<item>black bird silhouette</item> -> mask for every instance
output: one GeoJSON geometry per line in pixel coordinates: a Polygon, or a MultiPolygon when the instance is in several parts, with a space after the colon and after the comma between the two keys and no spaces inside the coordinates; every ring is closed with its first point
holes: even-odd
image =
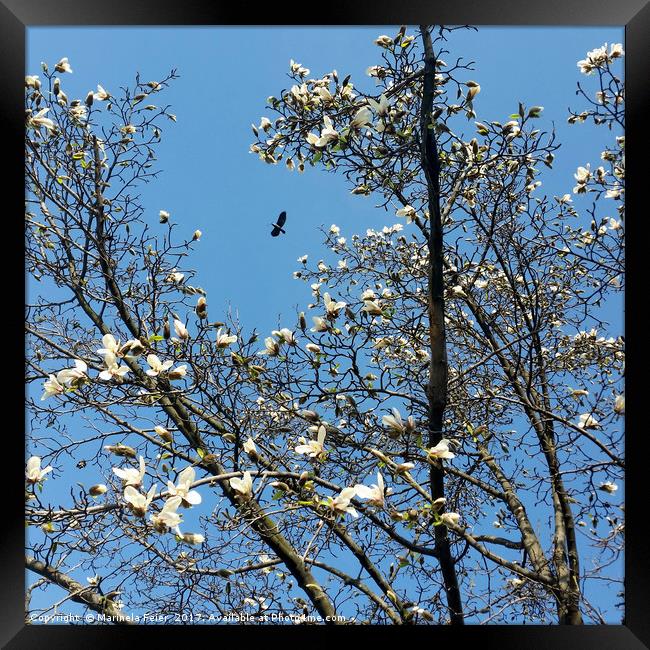
{"type": "Polygon", "coordinates": [[[277,237],[281,233],[286,234],[286,231],[282,227],[286,221],[286,212],[284,211],[280,213],[280,214],[277,220],[277,223],[273,224],[272,223],[273,229],[270,236],[277,237]]]}

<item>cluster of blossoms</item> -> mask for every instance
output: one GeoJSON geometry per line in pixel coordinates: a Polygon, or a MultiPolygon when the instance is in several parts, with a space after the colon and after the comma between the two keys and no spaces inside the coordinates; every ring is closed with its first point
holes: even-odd
{"type": "Polygon", "coordinates": [[[48,379],[44,383],[44,392],[40,400],[44,400],[54,395],[59,395],[70,389],[75,389],[88,379],[87,372],[88,371],[87,364],[82,360],[75,360],[75,367],[61,370],[56,375],[50,374],[48,379]]]}
{"type": "Polygon", "coordinates": [[[585,59],[578,61],[577,65],[582,73],[587,75],[591,74],[597,69],[602,68],[611,63],[616,59],[622,57],[624,53],[622,44],[618,43],[612,44],[608,54],[607,43],[600,47],[588,52],[585,59]]]}
{"type": "MultiPolygon", "coordinates": [[[[60,77],[54,77],[52,83],[52,94],[57,105],[67,110],[69,116],[72,122],[82,126],[88,115],[88,109],[96,102],[108,101],[112,95],[99,84],[96,91],[89,91],[84,100],[76,99],[70,101],[61,86],[61,81],[60,77]]],[[[34,114],[30,112],[27,116],[27,128],[32,129],[41,134],[41,128],[45,129],[48,135],[53,135],[57,133],[57,128],[52,119],[45,117],[50,109],[46,107],[34,114]]],[[[38,75],[26,75],[25,80],[25,87],[35,93],[40,93],[42,85],[38,75]]],[[[67,57],[63,57],[54,67],[55,72],[72,74],[73,71],[67,57]]],[[[44,69],[47,70],[44,64],[44,69]]]]}
{"type": "MultiPolygon", "coordinates": [[[[116,380],[121,381],[130,370],[127,365],[120,365],[119,360],[124,359],[132,363],[145,351],[145,347],[138,339],[131,339],[122,344],[111,333],[103,335],[102,342],[104,347],[98,349],[97,354],[102,357],[104,368],[98,375],[99,379],[106,381],[116,380]]],[[[59,395],[70,389],[75,389],[85,381],[89,380],[87,364],[82,360],[75,360],[75,367],[62,370],[55,375],[51,374],[44,384],[44,392],[40,400],[44,400],[54,395],[59,395]]],[[[156,354],[150,354],[145,358],[149,367],[146,371],[147,376],[155,377],[164,373],[171,380],[178,380],[184,378],[187,372],[187,366],[182,364],[172,369],[173,361],[169,360],[162,362],[156,354]]],[[[174,329],[181,340],[186,340],[190,337],[187,329],[181,321],[174,319],[174,329]]],[[[236,336],[223,335],[218,331],[217,336],[217,347],[226,347],[237,340],[236,336]]]]}
{"type": "MultiPolygon", "coordinates": [[[[160,533],[166,533],[173,530],[180,540],[193,544],[201,544],[204,540],[203,535],[192,533],[182,533],[179,526],[182,521],[182,516],[177,511],[179,507],[187,508],[201,503],[201,495],[195,490],[190,489],[196,478],[194,467],[190,466],[179,472],[177,485],[168,480],[168,492],[164,504],[158,513],[150,515],[151,522],[155,530],[160,533]]],[[[155,497],[157,488],[156,484],[152,485],[146,493],[141,492],[146,470],[146,465],[143,457],[139,455],[139,464],[137,468],[123,468],[114,467],[113,471],[122,481],[124,489],[123,497],[130,510],[136,517],[144,518],[150,505],[155,497]]]]}

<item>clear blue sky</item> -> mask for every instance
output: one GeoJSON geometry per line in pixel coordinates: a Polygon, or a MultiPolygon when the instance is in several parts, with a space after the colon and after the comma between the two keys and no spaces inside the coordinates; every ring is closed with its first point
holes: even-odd
{"type": "MultiPolygon", "coordinates": [[[[380,63],[380,49],[372,43],[380,33],[394,34],[395,27],[347,28],[152,28],[29,28],[26,73],[39,74],[41,60],[52,65],[66,55],[75,73],[62,77],[69,98],[82,98],[99,83],[109,91],[132,82],[137,71],[144,81],[160,79],[173,67],[182,75],[162,96],[179,120],[167,126],[157,155],[162,172],[157,181],[141,189],[145,218],[156,225],[159,209],[166,209],[188,237],[199,227],[204,236],[187,265],[199,272],[192,283],[207,290],[211,319],[221,320],[231,305],[248,331],[254,328],[266,335],[279,324],[293,327],[296,307],[303,308],[311,299],[310,287],[292,278],[298,256],[308,253],[311,259],[327,258],[318,228],[336,223],[344,236],[398,222],[392,213],[375,210],[373,198],[353,197],[341,178],[308,167],[304,175],[287,171],[284,165],[267,166],[247,151],[254,138],[250,127],[265,113],[266,97],[292,85],[286,74],[292,58],[309,68],[315,77],[337,68],[340,78],[350,73],[357,88],[372,89],[375,83],[364,72],[368,66],[380,63]],[[287,236],[271,239],[269,225],[281,210],[287,210],[287,236]]],[[[555,196],[571,191],[576,166],[598,161],[606,133],[587,124],[568,126],[567,107],[582,106],[574,91],[580,76],[575,62],[603,43],[623,42],[623,28],[493,28],[451,35],[451,52],[476,62],[475,71],[466,76],[480,82],[482,90],[475,103],[478,119],[506,121],[519,103],[545,106],[540,128],[550,129],[554,122],[562,148],[557,152],[553,175],[544,178],[543,191],[555,196]]],[[[54,501],[66,493],[51,481],[45,485],[54,501]]],[[[620,305],[610,305],[611,320],[621,321],[620,305]]]]}

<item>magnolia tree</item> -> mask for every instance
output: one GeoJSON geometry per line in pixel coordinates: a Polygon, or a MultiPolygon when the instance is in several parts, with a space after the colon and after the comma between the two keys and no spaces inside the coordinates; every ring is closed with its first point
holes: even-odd
{"type": "Polygon", "coordinates": [[[623,338],[608,330],[603,309],[623,287],[622,239],[624,159],[623,84],[615,73],[623,48],[602,46],[579,61],[581,107],[568,115],[571,123],[591,121],[612,131],[600,163],[585,161],[560,197],[544,196],[539,178],[549,174],[559,142],[544,128],[543,107],[520,107],[507,123],[477,119],[479,83],[469,78],[470,67],[447,51],[451,28],[426,27],[376,39],[382,62],[367,69],[370,81],[355,83],[333,71],[318,77],[291,61],[292,87],[268,99],[270,115],[261,118],[251,150],[265,162],[303,171],[307,165],[343,175],[355,196],[370,197],[401,219],[394,226],[345,237],[334,224],[326,234],[327,262],[301,257],[295,276],[311,285],[312,303],[262,340],[231,319],[216,322],[186,260],[202,233],[183,239],[165,210],[152,225],[137,194],[139,184],[153,179],[156,147],[173,116],[159,99],[176,74],[111,93],[100,86],[83,100],[68,100],[62,79],[71,71],[67,60],[26,79],[27,262],[33,299],[27,310],[30,457],[26,468],[27,566],[34,578],[27,595],[29,614],[60,609],[69,598],[117,623],[132,623],[131,614],[172,615],[180,622],[221,620],[234,612],[261,621],[408,624],[481,622],[602,623],[615,604],[592,603],[593,584],[623,581],[617,563],[623,550],[622,507],[612,498],[623,476],[623,338]],[[97,474],[96,485],[79,484],[74,478],[74,463],[97,474]]]}

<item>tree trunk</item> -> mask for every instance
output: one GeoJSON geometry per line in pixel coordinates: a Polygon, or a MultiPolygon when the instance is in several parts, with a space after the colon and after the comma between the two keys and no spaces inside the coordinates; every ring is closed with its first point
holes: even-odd
{"type": "MultiPolygon", "coordinates": [[[[430,128],[435,86],[435,58],[428,26],[420,26],[424,47],[425,61],[420,119],[420,137],[421,159],[427,182],[429,213],[430,217],[428,247],[429,256],[427,293],[428,299],[430,350],[430,367],[427,391],[428,405],[428,445],[435,446],[443,437],[443,426],[447,395],[448,367],[444,316],[445,312],[443,270],[443,237],[440,204],[439,163],[434,129],[430,128]]],[[[464,623],[461,597],[446,527],[442,525],[435,527],[434,534],[447,600],[451,623],[458,625],[464,623]]],[[[442,466],[432,466],[430,472],[430,486],[433,499],[444,497],[444,471],[442,466]]]]}

